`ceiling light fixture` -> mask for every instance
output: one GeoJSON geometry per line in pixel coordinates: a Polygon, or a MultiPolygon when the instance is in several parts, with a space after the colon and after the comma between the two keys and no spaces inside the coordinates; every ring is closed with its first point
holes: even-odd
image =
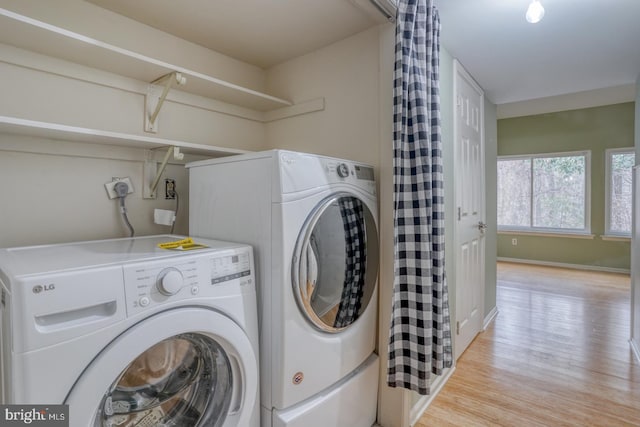
{"type": "Polygon", "coordinates": [[[539,0],[533,0],[530,4],[527,10],[526,15],[526,20],[530,23],[534,24],[539,22],[544,16],[545,11],[542,5],[539,0]]]}

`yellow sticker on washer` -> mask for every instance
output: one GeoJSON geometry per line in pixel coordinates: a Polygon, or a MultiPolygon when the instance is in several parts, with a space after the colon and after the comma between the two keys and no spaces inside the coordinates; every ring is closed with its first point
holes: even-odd
{"type": "Polygon", "coordinates": [[[189,237],[184,239],[175,241],[160,243],[158,245],[159,248],[165,249],[182,251],[199,249],[208,248],[208,246],[200,243],[195,243],[192,238],[189,237]]]}

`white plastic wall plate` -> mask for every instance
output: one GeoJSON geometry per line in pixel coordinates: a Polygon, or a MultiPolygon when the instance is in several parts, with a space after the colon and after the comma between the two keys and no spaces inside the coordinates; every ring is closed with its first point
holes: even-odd
{"type": "Polygon", "coordinates": [[[127,194],[130,194],[134,192],[133,186],[131,181],[129,177],[113,177],[111,182],[104,183],[109,199],[113,199],[117,197],[114,187],[119,182],[125,182],[128,186],[128,190],[127,194]]]}

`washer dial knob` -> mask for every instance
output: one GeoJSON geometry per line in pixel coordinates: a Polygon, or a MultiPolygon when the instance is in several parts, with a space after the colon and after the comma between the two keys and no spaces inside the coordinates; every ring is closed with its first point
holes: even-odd
{"type": "Polygon", "coordinates": [[[348,165],[345,163],[340,163],[337,168],[337,173],[339,177],[344,178],[348,177],[349,173],[348,165]]]}
{"type": "Polygon", "coordinates": [[[175,294],[183,287],[184,281],[183,277],[181,273],[178,269],[174,268],[167,268],[161,272],[158,276],[156,286],[159,292],[166,296],[170,296],[175,294]]]}

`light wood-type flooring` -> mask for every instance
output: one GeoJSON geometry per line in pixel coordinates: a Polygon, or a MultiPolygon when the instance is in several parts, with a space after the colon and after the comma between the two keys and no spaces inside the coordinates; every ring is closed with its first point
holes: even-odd
{"type": "Polygon", "coordinates": [[[492,325],[479,335],[458,360],[455,372],[415,427],[534,426],[600,426],[605,427],[640,426],[640,364],[635,361],[628,342],[630,332],[630,281],[628,275],[599,273],[515,264],[499,263],[498,268],[497,304],[499,313],[492,325]]]}

